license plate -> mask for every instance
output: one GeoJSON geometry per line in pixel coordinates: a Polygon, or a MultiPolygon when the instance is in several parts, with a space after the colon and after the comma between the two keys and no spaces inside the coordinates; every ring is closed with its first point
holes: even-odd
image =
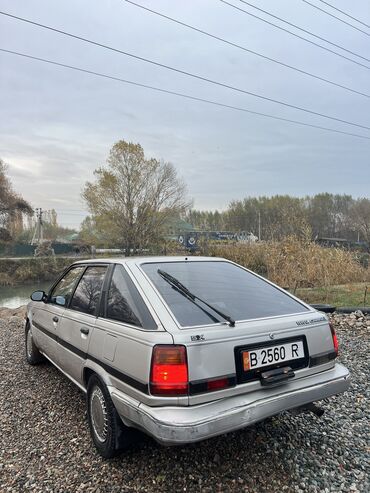
{"type": "Polygon", "coordinates": [[[299,340],[284,344],[251,350],[242,352],[243,367],[244,371],[248,371],[263,367],[293,360],[305,358],[303,342],[299,340]]]}

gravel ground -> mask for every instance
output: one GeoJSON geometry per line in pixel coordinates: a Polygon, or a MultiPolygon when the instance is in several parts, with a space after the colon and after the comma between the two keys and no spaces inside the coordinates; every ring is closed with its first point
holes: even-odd
{"type": "Polygon", "coordinates": [[[23,320],[18,315],[5,319],[3,314],[0,326],[0,492],[116,492],[224,492],[232,491],[271,492],[370,492],[370,484],[369,365],[369,347],[370,319],[336,315],[334,319],[340,342],[340,359],[352,372],[352,387],[348,393],[330,399],[322,404],[326,411],[322,419],[310,414],[293,415],[285,413],[247,429],[198,444],[176,448],[161,447],[148,438],[124,455],[110,462],[99,457],[92,447],[87,426],[84,395],[49,363],[33,368],[24,361],[23,320]]]}

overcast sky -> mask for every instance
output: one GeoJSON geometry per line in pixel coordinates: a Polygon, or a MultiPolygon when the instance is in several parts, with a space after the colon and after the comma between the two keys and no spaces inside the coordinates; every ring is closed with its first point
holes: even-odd
{"type": "MultiPolygon", "coordinates": [[[[369,197],[370,167],[370,141],[291,124],[195,102],[56,67],[0,52],[0,157],[7,162],[14,186],[34,207],[55,208],[63,226],[78,226],[84,216],[81,190],[85,181],[93,179],[93,170],[104,163],[113,143],[120,139],[141,143],[147,155],[172,162],[186,182],[195,207],[202,209],[225,209],[231,200],[249,196],[284,194],[302,196],[325,191],[369,197]]],[[[318,112],[370,126],[370,100],[303,75],[207,37],[142,10],[122,0],[0,0],[0,10],[58,28],[187,71],[318,112]]],[[[187,77],[51,32],[0,15],[0,47],[167,89],[271,114],[368,136],[370,131],[328,120],[187,77]]],[[[136,0],[141,4],[228,40],[354,89],[370,94],[370,71],[309,44],[215,0],[136,0]]],[[[301,0],[249,0],[254,4],[370,59],[370,37],[312,8],[301,0]]],[[[370,24],[370,1],[331,0],[337,7],[370,24]]],[[[227,1],[282,25],[236,0],[227,1]]],[[[321,42],[326,46],[369,66],[369,62],[321,42]]],[[[318,0],[311,0],[315,5],[331,10],[318,0]]],[[[369,32],[365,26],[355,25],[369,32]]]]}

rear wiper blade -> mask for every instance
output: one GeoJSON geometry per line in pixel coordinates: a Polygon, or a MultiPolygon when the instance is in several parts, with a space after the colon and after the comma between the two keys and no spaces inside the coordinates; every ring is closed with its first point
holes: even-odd
{"type": "Polygon", "coordinates": [[[197,300],[204,304],[227,321],[231,327],[235,327],[235,320],[227,314],[224,313],[206,301],[202,299],[193,293],[177,279],[168,273],[160,269],[157,270],[159,275],[171,285],[176,290],[199,306],[201,308],[196,302],[197,300]]]}

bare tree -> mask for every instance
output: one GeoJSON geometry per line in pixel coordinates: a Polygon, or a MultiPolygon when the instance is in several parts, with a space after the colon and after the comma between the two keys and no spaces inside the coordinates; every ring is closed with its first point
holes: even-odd
{"type": "Polygon", "coordinates": [[[352,228],[361,234],[364,240],[370,244],[370,200],[366,198],[360,198],[355,201],[350,210],[350,215],[352,222],[352,228]]]}
{"type": "Polygon", "coordinates": [[[12,227],[14,222],[21,219],[21,214],[24,213],[29,215],[33,213],[32,206],[14,191],[11,183],[7,175],[7,168],[4,162],[0,158],[0,240],[5,241],[10,241],[12,238],[12,227]]]}
{"type": "Polygon", "coordinates": [[[112,242],[125,248],[128,256],[132,250],[143,248],[158,240],[166,225],[170,220],[183,214],[191,205],[186,196],[186,187],[183,181],[179,179],[173,165],[153,159],[146,159],[142,148],[139,144],[129,143],[122,140],[113,145],[107,160],[107,166],[98,168],[95,172],[96,181],[86,183],[82,195],[87,205],[97,229],[105,235],[112,242]]]}

